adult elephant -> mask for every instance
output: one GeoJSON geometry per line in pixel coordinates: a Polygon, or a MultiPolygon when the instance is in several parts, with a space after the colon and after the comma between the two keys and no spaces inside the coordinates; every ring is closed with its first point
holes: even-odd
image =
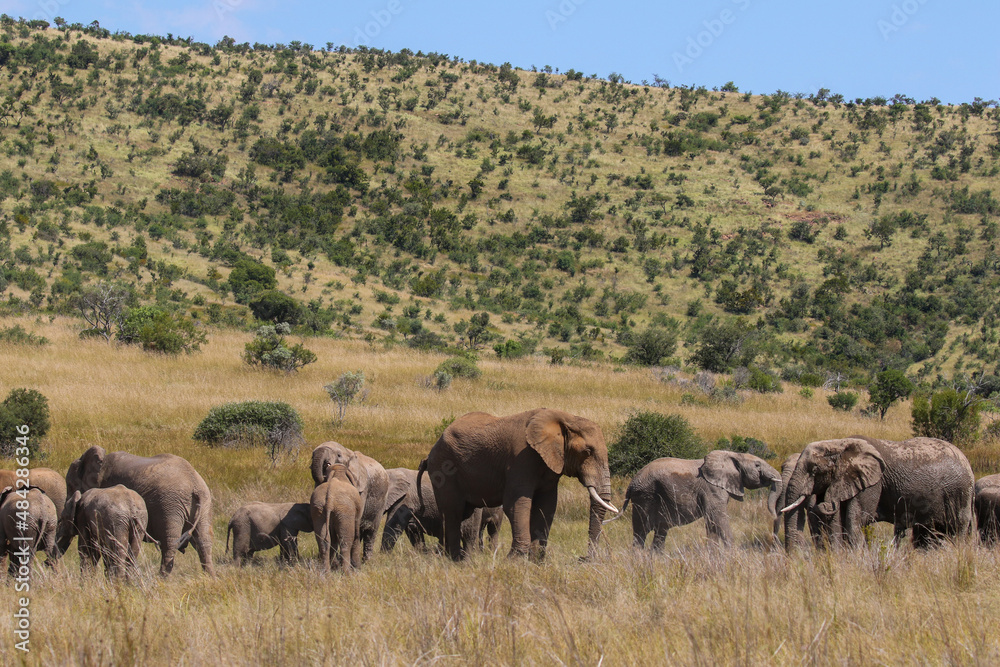
{"type": "MultiPolygon", "coordinates": [[[[836,511],[826,515],[819,513],[816,509],[818,502],[815,494],[811,494],[803,504],[805,510],[811,536],[816,547],[822,548],[831,544],[838,544],[843,536],[842,529],[843,521],[841,515],[843,509],[840,505],[836,505],[836,511]]],[[[776,508],[783,508],[791,502],[787,495],[788,483],[800,457],[800,453],[794,453],[785,459],[781,468],[782,488],[777,498],[776,508]]],[[[773,526],[774,544],[780,544],[779,537],[780,528],[784,521],[784,514],[777,512],[774,517],[773,526]]],[[[877,494],[871,493],[878,490],[873,488],[864,492],[868,500],[864,505],[873,507],[878,502],[877,494]]],[[[873,510],[869,513],[873,516],[873,510]]]]}
{"type": "MultiPolygon", "coordinates": [[[[389,479],[389,491],[386,504],[386,521],[383,529],[381,551],[387,552],[392,550],[401,535],[405,533],[413,547],[423,548],[426,534],[444,542],[444,531],[442,518],[434,499],[433,490],[427,476],[421,479],[422,488],[419,495],[416,488],[418,471],[404,468],[394,468],[387,471],[389,479]]],[[[487,508],[477,508],[462,524],[462,549],[468,551],[482,549],[482,535],[485,529],[489,535],[491,549],[495,549],[499,531],[503,521],[503,507],[487,508]]]]}
{"type": "Polygon", "coordinates": [[[975,509],[978,527],[981,541],[986,544],[995,544],[1000,542],[1000,474],[994,474],[979,479],[975,484],[975,509]]]}
{"type": "Polygon", "coordinates": [[[564,475],[576,477],[590,493],[589,532],[589,554],[594,552],[606,511],[619,512],[610,502],[611,492],[607,449],[601,428],[590,420],[561,411],[542,408],[503,417],[477,412],[462,415],[446,428],[420,467],[417,485],[420,492],[420,476],[426,471],[430,479],[436,502],[444,522],[446,552],[454,560],[462,559],[461,524],[478,507],[502,506],[511,525],[513,536],[510,556],[531,554],[543,558],[557,503],[559,479],[564,475]]]}
{"type": "Polygon", "coordinates": [[[792,501],[781,511],[785,514],[786,548],[793,549],[804,545],[802,534],[807,500],[814,494],[817,500],[816,511],[825,516],[837,516],[844,537],[849,544],[860,544],[863,540],[861,528],[874,521],[887,521],[894,524],[895,540],[899,540],[907,529],[912,529],[912,542],[915,547],[925,547],[938,542],[943,535],[955,536],[967,533],[972,523],[974,477],[967,458],[952,444],[934,438],[915,438],[901,442],[854,436],[849,438],[813,442],[805,447],[787,484],[786,497],[792,501]]]}
{"type": "MultiPolygon", "coordinates": [[[[29,469],[28,482],[41,490],[51,499],[57,510],[57,516],[61,514],[67,498],[67,489],[66,482],[63,476],[53,469],[41,467],[29,469]]],[[[19,478],[14,470],[0,470],[0,489],[8,487],[18,488],[17,482],[19,478]]]]}
{"type": "Polygon", "coordinates": [[[652,549],[661,550],[669,528],[688,524],[700,518],[705,518],[708,537],[729,546],[732,542],[732,533],[726,508],[730,498],[743,501],[745,489],[755,489],[769,486],[768,511],[776,517],[776,503],[782,488],[782,476],[762,459],[754,455],[723,450],[715,450],[702,459],[682,459],[667,457],[654,460],[637,473],[629,485],[622,511],[632,502],[633,541],[636,548],[643,548],[648,534],[653,531],[652,549]]]}
{"type": "Polygon", "coordinates": [[[93,488],[107,488],[120,484],[138,493],[144,501],[148,514],[147,533],[160,544],[161,556],[160,574],[166,576],[172,571],[176,552],[183,552],[189,541],[194,545],[203,568],[207,573],[214,575],[212,555],[213,533],[212,524],[212,497],[207,485],[199,474],[187,460],[171,454],[162,454],[152,457],[143,457],[125,452],[107,452],[99,446],[93,446],[71,464],[66,476],[67,490],[71,495],[77,491],[83,492],[93,488]]]}
{"type": "Polygon", "coordinates": [[[351,450],[334,441],[328,441],[316,447],[312,453],[311,473],[316,487],[326,481],[333,466],[338,465],[345,466],[361,496],[363,507],[363,512],[360,527],[360,534],[363,545],[362,561],[367,560],[373,553],[376,535],[385,509],[389,483],[386,471],[378,461],[359,452],[351,450]]]}

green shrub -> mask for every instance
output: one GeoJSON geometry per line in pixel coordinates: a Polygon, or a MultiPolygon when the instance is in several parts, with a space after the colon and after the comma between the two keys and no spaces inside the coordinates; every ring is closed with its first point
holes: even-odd
{"type": "Polygon", "coordinates": [[[682,416],[674,414],[668,415],[650,411],[639,411],[631,414],[621,426],[616,440],[609,447],[609,462],[612,474],[619,475],[633,475],[653,460],[662,457],[672,457],[694,459],[703,457],[707,452],[705,445],[682,416]]]}
{"type": "Polygon", "coordinates": [[[811,399],[814,395],[814,391],[811,387],[807,387],[800,388],[799,395],[806,399],[811,399]]]}
{"type": "Polygon", "coordinates": [[[799,384],[804,387],[813,387],[813,388],[822,386],[824,382],[823,378],[819,375],[815,373],[807,373],[802,374],[799,378],[799,384]]]}
{"type": "Polygon", "coordinates": [[[201,345],[207,341],[207,335],[198,329],[190,318],[175,315],[155,306],[140,306],[127,310],[117,337],[123,343],[141,345],[143,350],[168,354],[188,353],[199,350],[201,345]]]}
{"type": "Polygon", "coordinates": [[[656,366],[661,364],[663,360],[672,356],[676,350],[677,344],[679,324],[672,320],[669,326],[650,326],[642,332],[632,336],[627,346],[626,361],[647,366],[656,366]]]}
{"type": "Polygon", "coordinates": [[[877,411],[883,420],[887,411],[897,400],[908,398],[915,388],[912,382],[901,371],[894,369],[888,369],[877,374],[873,383],[869,388],[870,411],[877,411]]]}
{"type": "Polygon", "coordinates": [[[258,328],[254,340],[246,344],[242,358],[249,365],[284,371],[288,373],[294,372],[308,364],[316,361],[316,355],[301,344],[295,344],[289,348],[283,335],[290,332],[290,326],[286,323],[281,323],[274,325],[268,325],[258,328]]]}
{"type": "Polygon", "coordinates": [[[441,363],[434,372],[443,371],[456,378],[476,379],[480,377],[482,372],[478,367],[475,360],[467,357],[457,356],[448,359],[441,363]]]}
{"type": "Polygon", "coordinates": [[[827,396],[827,402],[836,410],[848,412],[854,408],[858,401],[858,393],[847,391],[837,392],[831,396],[827,396]]]}
{"type": "Polygon", "coordinates": [[[292,297],[274,289],[261,292],[248,304],[255,317],[261,321],[277,323],[286,322],[290,324],[298,324],[301,313],[301,307],[298,301],[292,297]]]}
{"type": "Polygon", "coordinates": [[[50,425],[48,403],[47,398],[35,389],[14,388],[0,405],[0,455],[11,458],[19,445],[17,438],[24,435],[17,429],[22,426],[29,426],[28,445],[30,455],[34,456],[38,451],[38,441],[48,432],[50,425]]]}
{"type": "Polygon", "coordinates": [[[227,403],[212,408],[196,429],[193,436],[195,440],[204,442],[210,446],[266,447],[272,460],[282,451],[294,450],[304,443],[302,432],[303,423],[296,411],[289,404],[282,402],[247,401],[227,403]]]}
{"type": "Polygon", "coordinates": [[[769,448],[766,443],[758,439],[751,437],[745,437],[733,434],[728,440],[724,437],[720,437],[716,443],[715,449],[720,450],[727,450],[735,452],[752,454],[764,459],[770,459],[774,458],[778,455],[769,448]]]}
{"type": "Polygon", "coordinates": [[[0,329],[0,343],[8,343],[12,344],[42,346],[48,344],[49,341],[45,337],[37,335],[24,329],[21,325],[15,324],[14,326],[7,328],[0,329]]]}
{"type": "Polygon", "coordinates": [[[749,368],[749,377],[747,381],[747,386],[752,390],[761,393],[783,393],[783,388],[778,378],[773,374],[756,367],[749,368]]]}
{"type": "Polygon", "coordinates": [[[976,439],[980,422],[979,412],[982,402],[977,396],[960,393],[954,389],[945,389],[929,397],[925,394],[920,394],[914,397],[911,413],[914,435],[938,438],[958,444],[970,443],[976,439]]]}

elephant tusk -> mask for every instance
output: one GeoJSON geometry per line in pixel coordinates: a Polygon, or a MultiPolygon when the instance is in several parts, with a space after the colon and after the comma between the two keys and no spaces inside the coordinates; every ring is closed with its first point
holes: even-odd
{"type": "Polygon", "coordinates": [[[594,487],[588,487],[589,492],[591,497],[594,502],[606,510],[619,514],[619,510],[611,504],[601,499],[599,495],[594,487]]]}
{"type": "Polygon", "coordinates": [[[806,497],[805,495],[801,495],[796,501],[781,510],[782,515],[797,508],[805,501],[806,497]]]}

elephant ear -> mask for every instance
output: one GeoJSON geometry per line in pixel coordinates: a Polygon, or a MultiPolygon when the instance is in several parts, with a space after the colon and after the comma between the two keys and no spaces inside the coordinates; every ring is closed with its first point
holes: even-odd
{"type": "Polygon", "coordinates": [[[832,482],[825,495],[825,501],[837,503],[847,500],[881,481],[885,467],[884,460],[875,448],[862,439],[848,439],[846,444],[836,463],[832,482]]]}
{"type": "Polygon", "coordinates": [[[106,454],[105,450],[101,447],[95,445],[88,449],[79,459],[80,465],[78,469],[79,477],[79,485],[75,487],[78,490],[86,490],[99,487],[102,468],[105,460],[106,454]]]}
{"type": "Polygon", "coordinates": [[[547,467],[557,474],[562,475],[565,463],[565,456],[566,438],[564,422],[560,413],[556,411],[547,409],[541,409],[530,418],[526,426],[526,443],[541,456],[547,467]]]}
{"type": "Polygon", "coordinates": [[[390,470],[389,479],[389,487],[386,502],[385,514],[389,514],[396,504],[402,502],[411,491],[413,491],[414,481],[408,473],[413,471],[404,470],[390,470]]]}
{"type": "Polygon", "coordinates": [[[75,524],[77,508],[82,496],[81,492],[78,490],[71,495],[66,500],[60,519],[75,524]]]}
{"type": "Polygon", "coordinates": [[[14,486],[6,486],[0,493],[0,506],[2,506],[6,501],[10,493],[14,491],[14,486]]]}
{"type": "Polygon", "coordinates": [[[734,499],[742,501],[744,497],[744,490],[741,473],[732,452],[724,450],[718,450],[708,453],[699,469],[699,475],[712,485],[722,488],[734,499]]]}
{"type": "Polygon", "coordinates": [[[360,460],[358,452],[353,451],[346,465],[346,471],[353,484],[363,496],[366,494],[370,483],[370,479],[365,465],[360,460]]]}

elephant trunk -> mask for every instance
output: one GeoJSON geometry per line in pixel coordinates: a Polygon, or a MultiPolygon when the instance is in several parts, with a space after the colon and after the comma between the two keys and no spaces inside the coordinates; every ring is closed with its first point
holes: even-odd
{"type": "Polygon", "coordinates": [[[768,512],[776,521],[778,517],[778,509],[777,504],[782,494],[782,482],[780,476],[771,480],[771,489],[768,496],[767,503],[768,512]]]}
{"type": "Polygon", "coordinates": [[[587,486],[591,499],[589,517],[588,546],[588,557],[596,556],[596,550],[602,527],[605,514],[609,511],[616,513],[620,511],[610,503],[611,497],[610,475],[602,485],[600,491],[592,486],[587,486]]]}
{"type": "Polygon", "coordinates": [[[806,547],[804,532],[809,497],[812,492],[812,479],[801,469],[797,467],[789,481],[785,491],[785,498],[786,506],[779,511],[784,515],[785,529],[785,542],[787,551],[806,547]]]}
{"type": "Polygon", "coordinates": [[[76,532],[70,521],[63,520],[58,522],[56,534],[56,546],[60,556],[64,555],[71,544],[76,532]]]}

